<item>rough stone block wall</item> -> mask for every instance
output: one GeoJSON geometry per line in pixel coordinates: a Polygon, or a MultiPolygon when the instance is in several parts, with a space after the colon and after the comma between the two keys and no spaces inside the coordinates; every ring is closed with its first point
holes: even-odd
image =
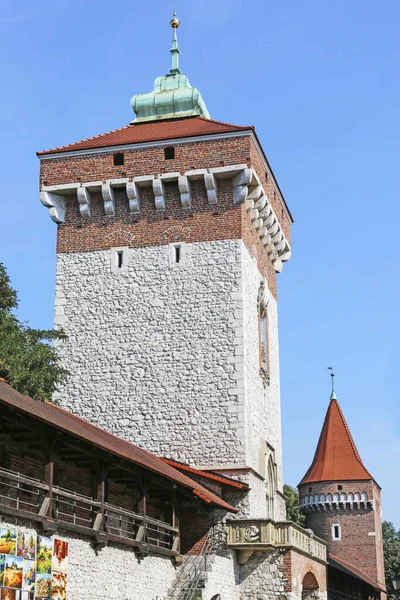
{"type": "Polygon", "coordinates": [[[244,399],[238,388],[238,363],[242,362],[239,333],[242,329],[242,242],[238,240],[186,244],[184,264],[170,269],[167,246],[128,249],[126,257],[127,270],[111,271],[111,251],[59,254],[57,263],[56,324],[63,326],[69,339],[58,348],[71,375],[66,386],[54,395],[55,401],[90,421],[147,449],[185,462],[207,464],[244,463],[246,459],[242,410],[244,399]]]}
{"type": "Polygon", "coordinates": [[[221,600],[240,600],[239,571],[234,552],[226,552],[222,554],[215,554],[211,556],[211,561],[210,568],[207,574],[207,579],[202,594],[203,600],[211,600],[217,594],[221,594],[221,600]]]}
{"type": "MultiPolygon", "coordinates": [[[[69,546],[67,585],[67,596],[69,600],[97,600],[101,597],[110,600],[160,600],[167,597],[167,593],[175,577],[176,570],[170,558],[152,555],[139,558],[133,550],[114,545],[110,545],[96,551],[88,540],[80,536],[65,535],[63,531],[59,531],[56,536],[68,542],[69,546]]],[[[41,533],[31,523],[22,521],[17,523],[11,523],[0,516],[1,527],[17,527],[31,534],[41,533]]]]}
{"type": "Polygon", "coordinates": [[[351,509],[348,503],[345,509],[341,502],[337,507],[334,501],[330,510],[317,509],[319,504],[305,511],[307,527],[311,528],[317,536],[327,541],[330,553],[359,568],[376,581],[384,583],[383,559],[380,508],[380,492],[374,481],[356,481],[354,482],[336,482],[314,483],[304,485],[299,488],[300,496],[326,494],[353,494],[366,492],[369,500],[375,500],[374,508],[368,503],[366,508],[363,502],[358,505],[354,502],[351,509]],[[332,539],[332,525],[341,525],[341,540],[332,539]],[[338,490],[338,485],[342,485],[342,490],[338,490]]]}
{"type": "Polygon", "coordinates": [[[282,573],[283,561],[282,555],[277,551],[270,554],[259,552],[254,553],[244,565],[240,565],[239,569],[240,583],[240,600],[269,600],[286,598],[285,591],[284,578],[282,573]]]}
{"type": "Polygon", "coordinates": [[[260,373],[259,343],[258,300],[261,284],[266,282],[262,277],[258,268],[256,258],[246,249],[243,254],[243,289],[244,367],[244,380],[245,394],[250,400],[247,407],[245,427],[249,434],[247,438],[248,446],[248,464],[257,472],[265,473],[269,452],[265,456],[260,454],[263,443],[267,442],[274,449],[274,457],[277,467],[277,487],[282,492],[282,460],[281,437],[280,386],[278,326],[277,303],[272,292],[266,284],[264,296],[268,317],[269,376],[268,383],[260,373]]]}

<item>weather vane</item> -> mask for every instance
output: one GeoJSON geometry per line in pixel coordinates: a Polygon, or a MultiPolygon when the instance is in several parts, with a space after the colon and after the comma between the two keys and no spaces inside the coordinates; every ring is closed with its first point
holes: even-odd
{"type": "Polygon", "coordinates": [[[336,399],[336,397],[334,389],[334,382],[335,374],[333,371],[333,367],[327,367],[327,369],[332,373],[330,373],[332,380],[332,388],[331,399],[336,399]]]}

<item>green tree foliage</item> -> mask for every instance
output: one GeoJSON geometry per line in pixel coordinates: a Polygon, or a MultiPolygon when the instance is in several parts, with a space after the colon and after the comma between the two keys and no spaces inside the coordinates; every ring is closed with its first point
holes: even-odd
{"type": "Polygon", "coordinates": [[[10,287],[10,281],[4,265],[0,262],[0,377],[5,379],[10,385],[23,394],[28,395],[37,400],[50,400],[53,392],[59,384],[65,380],[68,372],[61,367],[57,352],[51,342],[56,339],[65,339],[65,334],[59,330],[44,330],[32,329],[25,323],[20,322],[15,314],[18,304],[17,292],[10,287]]]}
{"type": "Polygon", "coordinates": [[[392,579],[394,575],[400,575],[400,529],[396,531],[394,525],[390,522],[384,521],[382,525],[383,544],[384,552],[385,571],[386,579],[386,584],[388,592],[388,598],[394,600],[396,596],[392,583],[392,579]]]}
{"type": "Polygon", "coordinates": [[[299,525],[304,526],[305,524],[305,516],[301,511],[299,507],[299,495],[296,489],[290,486],[285,484],[283,487],[283,491],[286,499],[286,506],[287,520],[291,521],[299,525]]]}

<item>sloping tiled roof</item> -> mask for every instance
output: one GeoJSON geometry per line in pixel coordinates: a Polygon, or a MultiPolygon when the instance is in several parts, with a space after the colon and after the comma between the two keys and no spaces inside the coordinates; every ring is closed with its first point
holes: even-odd
{"type": "Polygon", "coordinates": [[[0,379],[0,403],[5,404],[30,417],[84,441],[114,455],[143,467],[191,490],[197,496],[207,502],[234,513],[239,511],[196,482],[164,462],[162,459],[151,453],[88,422],[65,410],[50,403],[35,401],[29,397],[21,394],[15,390],[4,381],[0,379]]]}
{"type": "Polygon", "coordinates": [[[235,488],[241,490],[248,490],[249,486],[247,484],[219,474],[209,471],[203,471],[189,466],[189,465],[175,461],[171,459],[163,458],[162,460],[171,466],[181,471],[187,472],[197,476],[216,481],[226,486],[235,488]]]}
{"type": "Polygon", "coordinates": [[[369,480],[373,479],[372,475],[369,473],[363,464],[338,402],[336,399],[332,399],[327,412],[313,461],[309,469],[299,485],[312,482],[333,481],[348,481],[369,480]]]}
{"type": "Polygon", "coordinates": [[[365,574],[362,570],[331,554],[329,554],[328,561],[329,565],[358,579],[371,586],[375,589],[379,591],[386,592],[386,587],[373,580],[372,578],[365,574]]]}
{"type": "Polygon", "coordinates": [[[248,130],[253,131],[254,126],[239,126],[208,119],[201,117],[192,117],[187,118],[132,124],[116,130],[61,147],[44,151],[38,152],[38,156],[67,152],[103,148],[124,145],[206,135],[229,133],[248,130]]]}

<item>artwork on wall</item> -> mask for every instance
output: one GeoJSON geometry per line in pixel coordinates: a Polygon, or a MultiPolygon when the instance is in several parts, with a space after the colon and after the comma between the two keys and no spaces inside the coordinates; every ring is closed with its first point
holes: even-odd
{"type": "Polygon", "coordinates": [[[0,600],[67,600],[68,543],[60,539],[41,536],[10,528],[1,527],[0,532],[0,600]]]}
{"type": "Polygon", "coordinates": [[[66,597],[67,579],[67,574],[61,573],[53,572],[52,577],[52,600],[66,600],[67,596],[66,597]]]}
{"type": "Polygon", "coordinates": [[[12,555],[16,556],[16,550],[17,534],[16,530],[12,529],[5,528],[1,528],[0,533],[0,554],[12,555]]]}
{"type": "Polygon", "coordinates": [[[5,560],[4,581],[4,587],[20,589],[22,588],[23,573],[24,559],[13,556],[6,556],[5,560]]]}
{"type": "Polygon", "coordinates": [[[55,539],[53,549],[52,570],[64,573],[67,573],[68,567],[68,543],[61,540],[55,539]]]}
{"type": "Polygon", "coordinates": [[[18,530],[17,541],[17,549],[16,556],[23,558],[33,560],[36,558],[36,535],[28,534],[18,530]]]}

